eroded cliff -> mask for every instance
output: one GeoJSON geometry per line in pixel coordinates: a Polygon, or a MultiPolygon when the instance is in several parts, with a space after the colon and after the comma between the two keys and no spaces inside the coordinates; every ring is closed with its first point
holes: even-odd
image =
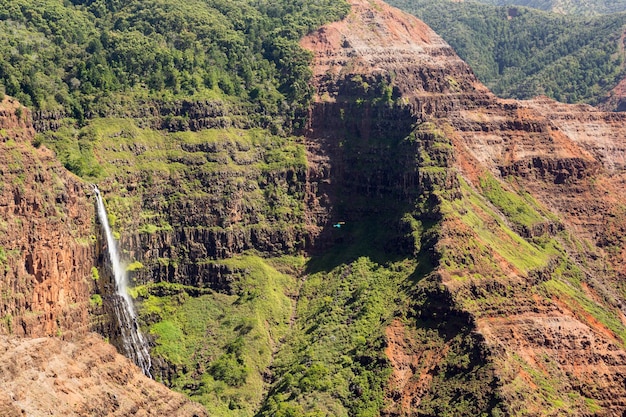
{"type": "Polygon", "coordinates": [[[626,140],[623,115],[602,112],[588,106],[567,106],[541,98],[525,102],[499,100],[488,93],[442,40],[420,22],[380,2],[354,0],[351,13],[344,21],[328,25],[304,39],[302,44],[313,51],[316,94],[307,140],[311,156],[310,180],[325,198],[331,219],[356,218],[365,212],[381,215],[381,222],[387,222],[386,212],[369,203],[376,195],[387,209],[391,201],[403,200],[421,226],[436,220],[436,225],[417,242],[433,256],[436,274],[419,282],[413,318],[392,322],[387,331],[387,354],[394,368],[389,388],[391,403],[387,415],[439,415],[450,410],[459,415],[478,411],[458,406],[465,400],[482,412],[514,414],[622,415],[623,409],[625,365],[623,290],[621,285],[623,212],[623,148],[626,140]],[[455,376],[479,368],[484,376],[458,387],[455,376]],[[433,321],[438,321],[440,346],[433,351],[433,340],[423,336],[433,321]],[[445,309],[469,315],[466,324],[455,323],[445,309]],[[439,282],[450,296],[437,296],[430,283],[439,282]],[[486,398],[483,403],[472,389],[476,386],[486,398]],[[457,339],[464,330],[476,337],[457,339]],[[457,331],[446,334],[446,323],[457,331]],[[368,203],[358,204],[365,195],[368,203]]]}
{"type": "Polygon", "coordinates": [[[93,219],[93,207],[85,194],[82,182],[62,167],[56,159],[54,153],[44,147],[35,148],[32,143],[34,135],[28,110],[9,97],[5,97],[0,106],[0,168],[2,172],[2,186],[0,196],[0,209],[2,221],[0,225],[0,289],[3,301],[0,305],[0,333],[32,337],[83,334],[89,330],[88,308],[93,287],[91,269],[94,264],[93,219]]]}
{"type": "Polygon", "coordinates": [[[146,377],[131,361],[117,353],[113,346],[89,331],[108,327],[111,317],[100,315],[103,301],[114,290],[106,276],[106,262],[98,245],[99,226],[96,222],[91,187],[65,169],[52,151],[43,146],[37,146],[29,111],[12,98],[6,96],[0,105],[0,218],[0,352],[0,383],[4,389],[0,397],[0,414],[4,416],[37,415],[160,415],[199,416],[207,414],[201,407],[146,377]],[[102,296],[93,294],[97,287],[102,289],[102,296]]]}
{"type": "Polygon", "coordinates": [[[79,340],[68,342],[55,338],[38,338],[16,339],[0,336],[0,382],[3,388],[0,398],[0,414],[7,417],[27,415],[100,416],[125,416],[132,415],[155,416],[207,416],[206,411],[200,406],[191,402],[182,395],[171,391],[162,385],[144,376],[136,366],[129,366],[129,361],[117,353],[114,347],[92,333],[79,340]]]}
{"type": "MultiPolygon", "coordinates": [[[[353,0],[349,16],[309,34],[301,44],[313,52],[314,97],[304,138],[281,136],[243,124],[213,125],[204,120],[222,117],[221,109],[198,115],[194,127],[153,125],[173,131],[190,129],[198,132],[165,132],[139,126],[134,120],[95,119],[76,132],[59,129],[44,139],[61,152],[71,142],[81,156],[66,162],[100,184],[134,284],[143,328],[149,334],[156,378],[204,403],[216,415],[421,415],[622,415],[625,395],[626,324],[623,285],[624,229],[624,117],[585,106],[566,106],[541,98],[525,102],[499,100],[491,94],[445,43],[423,23],[379,1],[353,0]]],[[[3,293],[10,300],[4,308],[4,331],[28,335],[68,334],[71,321],[84,333],[90,290],[106,296],[106,276],[101,253],[91,243],[98,238],[92,205],[79,182],[52,162],[49,152],[21,142],[29,130],[15,104],[7,103],[6,119],[15,127],[3,142],[8,180],[4,188],[6,219],[3,293]],[[31,161],[32,170],[21,170],[17,161],[31,161]]],[[[120,369],[118,358],[103,350],[102,368],[144,389],[149,383],[120,369]]],[[[111,403],[97,403],[97,408],[112,413],[148,409],[143,400],[121,405],[113,391],[111,403]]],[[[2,407],[19,413],[20,394],[2,407]]],[[[113,332],[104,321],[94,323],[105,335],[113,332]]],[[[179,397],[173,397],[174,409],[187,409],[179,397]]],[[[86,342],[90,350],[106,349],[98,342],[86,342]]],[[[102,312],[95,297],[91,311],[102,312]]]]}

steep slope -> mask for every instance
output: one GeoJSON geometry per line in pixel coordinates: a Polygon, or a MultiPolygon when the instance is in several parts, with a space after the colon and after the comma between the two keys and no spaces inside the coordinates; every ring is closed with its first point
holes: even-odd
{"type": "MultiPolygon", "coordinates": [[[[212,415],[266,416],[615,415],[625,412],[626,339],[622,261],[624,254],[623,117],[584,106],[566,106],[541,98],[525,102],[498,100],[439,36],[417,19],[376,0],[353,0],[347,18],[310,33],[300,44],[312,51],[314,94],[304,137],[291,137],[224,121],[223,127],[189,132],[163,132],[146,127],[143,120],[93,119],[79,129],[63,125],[39,138],[54,146],[67,166],[98,182],[128,263],[144,330],[150,338],[156,378],[204,404],[212,415]]],[[[90,338],[70,345],[54,339],[6,341],[8,359],[25,352],[35,368],[24,373],[46,383],[58,376],[50,402],[22,401],[23,379],[6,380],[15,395],[0,397],[0,410],[15,413],[32,406],[33,414],[75,397],[74,377],[47,364],[36,350],[44,346],[72,371],[78,368],[88,385],[99,379],[110,396],[94,400],[97,411],[121,414],[131,412],[194,413],[193,407],[168,392],[162,401],[150,397],[162,389],[142,378],[107,346],[90,338]],[[132,382],[150,402],[129,392],[126,403],[117,395],[119,382],[132,382]]],[[[102,297],[93,297],[94,326],[109,335],[104,313],[108,284],[98,251],[91,249],[94,262],[83,264],[73,276],[88,287],[71,307],[85,302],[91,288],[102,297]]],[[[8,303],[7,331],[13,330],[13,311],[23,324],[39,312],[8,303]]],[[[11,252],[8,270],[41,271],[23,255],[11,252]]],[[[98,234],[90,220],[77,241],[87,247],[98,234]]],[[[40,327],[66,331],[53,314],[40,327]]],[[[20,234],[26,248],[37,244],[32,234],[20,234]]],[[[84,402],[65,412],[90,412],[84,402]]],[[[8,365],[6,375],[22,373],[8,365]]]]}
{"type": "Polygon", "coordinates": [[[35,415],[125,415],[129,414],[195,416],[207,415],[203,408],[146,377],[132,362],[117,353],[114,347],[88,331],[105,327],[110,320],[101,310],[103,297],[110,295],[110,288],[106,291],[106,269],[97,245],[97,232],[94,216],[94,205],[86,191],[91,188],[60,165],[53,152],[43,146],[35,147],[32,142],[37,143],[29,111],[12,98],[5,96],[0,106],[0,170],[2,174],[0,185],[0,338],[0,381],[3,391],[0,395],[0,414],[4,416],[35,415]],[[102,296],[93,294],[97,286],[102,290],[102,296]]]}
{"type": "MultiPolygon", "coordinates": [[[[380,3],[352,1],[353,11],[344,21],[325,26],[302,41],[315,53],[314,75],[318,93],[312,114],[309,148],[326,156],[316,173],[333,172],[319,187],[325,186],[332,210],[339,211],[343,200],[351,202],[340,216],[364,212],[389,213],[375,204],[359,205],[361,195],[379,196],[386,202],[404,200],[418,208],[413,215],[422,224],[427,218],[439,220],[432,231],[437,237],[434,249],[437,274],[416,284],[412,318],[392,322],[387,332],[388,353],[393,369],[390,414],[438,415],[451,411],[458,415],[473,412],[458,405],[471,399],[471,384],[455,388],[451,375],[478,360],[493,364],[497,380],[482,379],[482,389],[505,401],[499,406],[511,415],[619,415],[625,409],[623,380],[625,373],[623,294],[619,278],[623,245],[619,237],[622,231],[624,116],[600,112],[588,106],[567,106],[544,99],[522,102],[497,100],[483,89],[468,69],[424,24],[380,3]],[[476,336],[474,350],[457,344],[453,366],[448,354],[438,355],[420,334],[430,322],[440,329],[455,317],[476,336]],[[400,158],[384,171],[362,169],[378,161],[389,164],[377,143],[386,141],[386,150],[412,143],[415,150],[400,158]],[[390,95],[366,94],[381,84],[390,95]],[[412,160],[412,178],[406,174],[412,160]],[[391,176],[397,166],[402,175],[391,176]],[[431,208],[424,213],[424,200],[431,208]],[[435,290],[439,281],[445,290],[435,290]]],[[[495,413],[494,403],[486,402],[481,410],[495,413]]],[[[454,339],[453,334],[443,332],[444,340],[454,339]]]]}
{"type": "Polygon", "coordinates": [[[83,334],[89,330],[88,306],[93,286],[91,269],[94,264],[94,245],[90,237],[93,232],[93,208],[83,190],[83,185],[78,179],[61,167],[51,151],[43,147],[37,149],[31,144],[34,134],[28,110],[7,96],[0,105],[0,165],[2,172],[0,200],[0,289],[3,301],[0,305],[0,333],[34,337],[57,335],[83,334]]]}
{"type": "MultiPolygon", "coordinates": [[[[468,308],[475,315],[478,328],[491,344],[514,354],[507,360],[495,357],[500,369],[506,369],[502,376],[505,394],[526,402],[512,401],[512,409],[521,412],[526,409],[538,413],[546,409],[556,412],[580,413],[584,401],[589,404],[587,411],[614,416],[622,412],[624,394],[619,387],[625,371],[623,305],[624,293],[621,284],[621,213],[624,201],[623,176],[624,117],[613,114],[602,113],[587,106],[565,106],[546,99],[539,99],[529,102],[503,104],[503,111],[466,112],[451,137],[458,150],[460,172],[505,218],[514,231],[526,239],[511,247],[524,255],[515,255],[502,247],[493,246],[486,251],[496,254],[500,266],[486,274],[478,259],[468,264],[482,275],[466,282],[457,264],[446,282],[470,301],[468,308]],[[559,392],[568,392],[570,400],[556,407],[552,405],[559,392]],[[521,389],[522,379],[537,389],[521,389]],[[504,184],[493,182],[496,177],[506,180],[504,184]],[[548,385],[556,386],[558,391],[550,391],[548,385]],[[515,299],[514,305],[507,303],[506,299],[515,299]],[[520,263],[526,257],[532,264],[520,263]],[[501,272],[508,272],[503,282],[501,272]]],[[[489,242],[497,229],[487,218],[494,216],[493,208],[472,203],[469,208],[478,218],[466,219],[464,223],[472,226],[482,244],[489,242]]],[[[466,234],[458,234],[458,226],[448,232],[452,237],[468,239],[466,234]]],[[[459,245],[449,241],[452,251],[459,245]]],[[[460,211],[461,218],[468,215],[460,211]]]]}
{"type": "Polygon", "coordinates": [[[391,4],[417,16],[428,24],[449,43],[462,58],[470,65],[477,75],[493,92],[501,97],[527,99],[542,93],[560,101],[572,103],[584,102],[592,104],[603,103],[604,108],[612,111],[620,109],[620,102],[623,98],[622,90],[613,90],[624,77],[624,29],[626,22],[626,15],[622,13],[603,16],[581,16],[565,15],[512,6],[499,7],[473,2],[418,0],[389,0],[391,4]]]}
{"type": "Polygon", "coordinates": [[[31,416],[48,415],[79,416],[124,416],[133,415],[156,416],[207,416],[206,411],[200,406],[191,402],[182,395],[171,391],[162,385],[144,376],[139,368],[129,364],[128,360],[117,353],[114,347],[93,334],[74,342],[65,342],[55,338],[13,339],[4,336],[0,337],[0,383],[4,389],[0,396],[0,414],[7,417],[27,415],[31,416]]]}

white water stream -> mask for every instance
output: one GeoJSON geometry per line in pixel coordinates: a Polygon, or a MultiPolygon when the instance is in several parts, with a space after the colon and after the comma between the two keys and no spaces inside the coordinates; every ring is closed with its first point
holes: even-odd
{"type": "Polygon", "coordinates": [[[114,303],[116,315],[119,322],[124,352],[123,353],[138,365],[148,377],[152,377],[150,373],[151,361],[147,345],[140,331],[137,323],[137,319],[132,300],[127,291],[127,276],[125,268],[121,260],[116,240],[114,238],[110,228],[106,211],[101,195],[97,187],[93,186],[97,200],[98,217],[105,233],[108,253],[110,262],[116,285],[116,292],[118,296],[114,303]]]}

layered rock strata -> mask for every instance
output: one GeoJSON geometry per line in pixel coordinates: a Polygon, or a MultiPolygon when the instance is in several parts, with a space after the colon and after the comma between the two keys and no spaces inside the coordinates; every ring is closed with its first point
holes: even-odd
{"type": "Polygon", "coordinates": [[[0,291],[2,295],[0,306],[0,333],[34,337],[53,335],[69,336],[75,334],[83,334],[89,330],[88,310],[93,283],[91,269],[94,264],[94,242],[91,238],[92,232],[93,207],[83,189],[83,184],[58,163],[53,153],[44,147],[36,148],[31,143],[34,137],[29,112],[13,99],[6,96],[0,106],[0,169],[2,174],[0,200],[0,291]]]}
{"type": "Polygon", "coordinates": [[[0,106],[0,274],[0,384],[0,416],[45,415],[84,416],[143,415],[204,416],[206,410],[148,378],[126,358],[118,354],[114,347],[88,331],[95,328],[112,332],[111,317],[106,317],[106,297],[115,290],[106,273],[104,254],[97,246],[97,234],[90,188],[60,165],[53,152],[43,147],[32,146],[35,136],[28,110],[10,97],[5,97],[0,106]],[[98,285],[105,299],[103,306],[101,296],[92,296],[98,285]]]}
{"type": "MultiPolygon", "coordinates": [[[[499,382],[484,389],[495,389],[504,402],[498,406],[513,414],[620,415],[626,409],[624,380],[626,373],[623,309],[624,299],[620,286],[624,253],[624,156],[626,136],[624,115],[602,112],[588,106],[563,105],[544,98],[523,102],[496,99],[476,80],[471,71],[436,34],[419,21],[377,1],[352,0],[352,12],[344,21],[330,24],[307,36],[301,44],[314,53],[314,83],[317,92],[308,133],[310,199],[320,203],[314,218],[336,221],[353,214],[355,219],[366,213],[383,217],[390,214],[386,202],[400,200],[422,211],[424,196],[437,195],[429,204],[441,205],[437,242],[433,244],[440,280],[451,296],[449,302],[468,313],[480,348],[489,353],[483,358],[494,364],[499,382]],[[536,216],[526,224],[506,205],[517,201],[515,197],[536,216]],[[547,241],[557,248],[551,251],[543,247],[547,241]],[[437,139],[429,150],[426,138],[437,139]]],[[[419,404],[432,399],[433,381],[444,358],[405,331],[402,323],[394,322],[388,331],[390,360],[394,367],[390,395],[392,403],[385,415],[434,415],[419,404]]]]}

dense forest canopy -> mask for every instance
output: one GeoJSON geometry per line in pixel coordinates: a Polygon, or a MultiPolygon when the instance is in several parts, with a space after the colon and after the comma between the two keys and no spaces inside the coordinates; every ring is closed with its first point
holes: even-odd
{"type": "Polygon", "coordinates": [[[86,117],[106,113],[109,108],[131,102],[137,99],[170,100],[182,97],[197,99],[221,99],[251,107],[249,113],[270,117],[280,114],[294,116],[310,96],[308,82],[310,56],[297,45],[298,38],[327,21],[340,19],[350,8],[344,0],[323,0],[312,2],[301,0],[189,0],[184,2],[172,0],[0,0],[0,88],[31,108],[49,111],[64,111],[79,121],[86,117]]]}
{"type": "Polygon", "coordinates": [[[423,20],[445,39],[472,68],[478,77],[495,93],[504,97],[529,98],[542,93],[564,102],[586,102],[595,104],[624,77],[624,53],[621,41],[626,22],[626,14],[622,13],[596,17],[568,16],[520,7],[497,7],[473,3],[425,0],[391,0],[390,3],[411,13],[423,20]]]}
{"type": "Polygon", "coordinates": [[[480,3],[501,6],[508,6],[513,5],[530,7],[542,10],[551,11],[564,14],[578,14],[582,15],[605,14],[616,13],[626,11],[626,0],[474,0],[480,3]]]}

